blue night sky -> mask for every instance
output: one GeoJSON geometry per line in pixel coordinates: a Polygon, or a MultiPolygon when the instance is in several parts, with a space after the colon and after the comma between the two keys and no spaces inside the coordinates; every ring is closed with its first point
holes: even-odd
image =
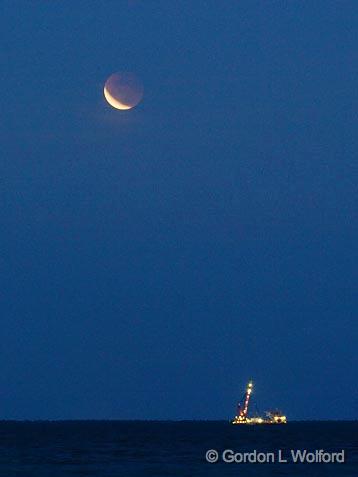
{"type": "Polygon", "coordinates": [[[357,258],[358,245],[357,206],[358,9],[356,1],[226,1],[220,0],[46,1],[4,0],[1,5],[0,199],[1,333],[0,362],[0,417],[8,419],[110,418],[121,419],[226,419],[232,416],[249,377],[255,381],[256,399],[261,409],[271,406],[282,408],[290,418],[358,418],[357,377],[357,258]],[[103,84],[111,73],[134,70],[145,86],[144,99],[137,108],[123,113],[112,108],[103,99],[103,84]]]}

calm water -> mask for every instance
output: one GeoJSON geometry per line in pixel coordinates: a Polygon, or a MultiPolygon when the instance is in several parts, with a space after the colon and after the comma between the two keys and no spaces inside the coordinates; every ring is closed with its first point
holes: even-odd
{"type": "Polygon", "coordinates": [[[83,421],[79,422],[0,422],[0,477],[16,477],[98,476],[104,477],[171,476],[189,477],[202,476],[297,476],[358,476],[358,422],[290,423],[286,426],[268,427],[245,427],[231,426],[224,422],[120,422],[116,421],[98,422],[83,421]],[[210,464],[205,461],[205,454],[208,449],[232,449],[237,452],[254,451],[275,451],[281,449],[288,454],[291,449],[301,449],[335,451],[346,450],[346,464],[234,464],[222,463],[210,464]]]}

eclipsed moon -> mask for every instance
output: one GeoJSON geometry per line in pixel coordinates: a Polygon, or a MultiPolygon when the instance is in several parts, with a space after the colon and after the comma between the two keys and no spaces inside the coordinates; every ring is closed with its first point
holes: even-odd
{"type": "Polygon", "coordinates": [[[104,96],[108,103],[113,107],[120,110],[129,110],[136,106],[141,100],[143,96],[143,86],[140,80],[134,73],[124,72],[118,72],[111,75],[107,80],[104,86],[104,96]]]}

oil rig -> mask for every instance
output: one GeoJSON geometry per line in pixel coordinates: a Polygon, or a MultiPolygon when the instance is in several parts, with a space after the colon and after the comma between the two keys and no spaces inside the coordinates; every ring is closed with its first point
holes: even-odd
{"type": "Polygon", "coordinates": [[[241,402],[238,403],[237,408],[237,414],[231,422],[231,424],[238,425],[245,425],[268,424],[286,424],[287,420],[286,416],[281,412],[277,410],[271,411],[267,411],[264,417],[259,416],[249,417],[248,413],[250,398],[253,391],[253,383],[254,382],[250,381],[247,386],[246,391],[241,402]]]}

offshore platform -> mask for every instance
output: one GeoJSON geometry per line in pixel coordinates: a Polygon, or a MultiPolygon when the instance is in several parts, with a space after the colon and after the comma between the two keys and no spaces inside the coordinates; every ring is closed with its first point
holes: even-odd
{"type": "Polygon", "coordinates": [[[237,410],[237,414],[231,422],[231,424],[238,425],[242,425],[271,424],[286,424],[287,420],[286,416],[281,412],[277,410],[271,411],[267,411],[264,417],[257,415],[249,418],[248,413],[250,398],[253,391],[253,383],[254,382],[250,381],[247,386],[246,391],[241,402],[238,403],[237,410]]]}

